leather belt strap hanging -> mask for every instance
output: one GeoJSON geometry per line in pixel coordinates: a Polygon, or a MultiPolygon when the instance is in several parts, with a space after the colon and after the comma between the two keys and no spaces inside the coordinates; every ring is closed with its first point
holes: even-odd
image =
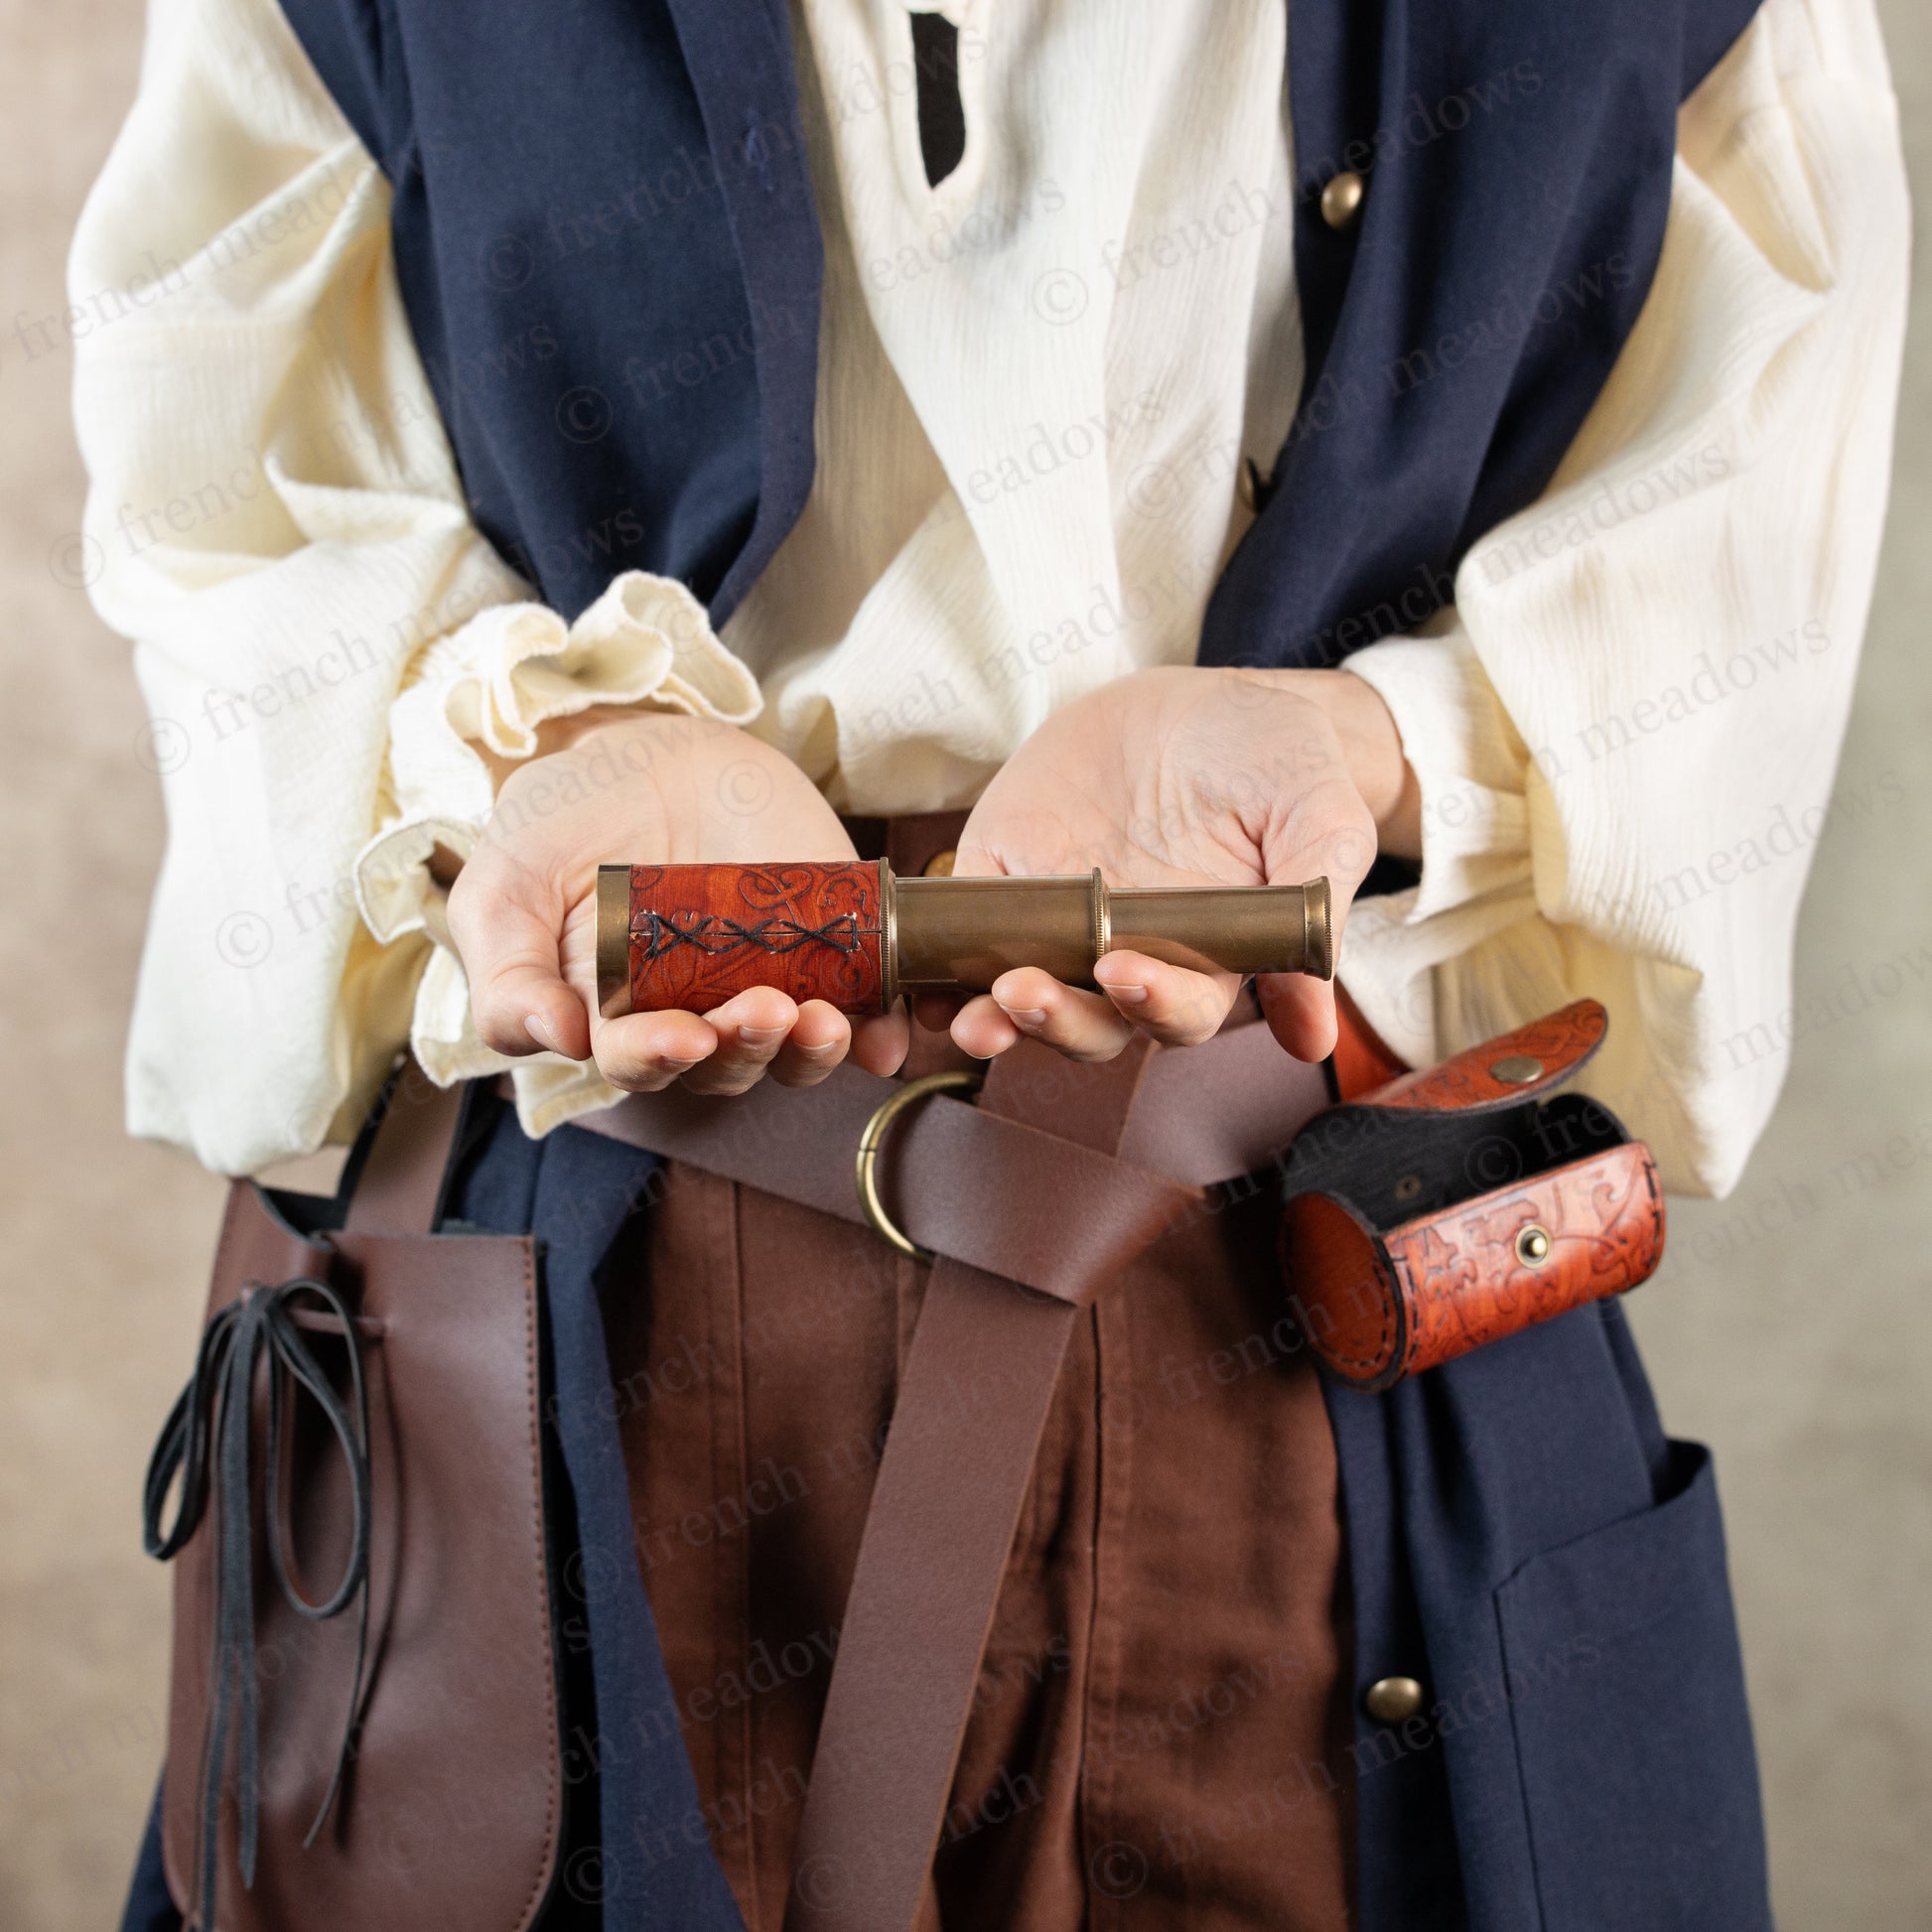
{"type": "Polygon", "coordinates": [[[360,1174],[355,1177],[344,1223],[345,1232],[376,1235],[427,1235],[435,1231],[458,1149],[458,1133],[466,1090],[462,1085],[439,1089],[412,1056],[405,1059],[388,1094],[360,1174]]]}
{"type": "MultiPolygon", "coordinates": [[[[788,1926],[795,1932],[906,1932],[916,1921],[993,1614],[1048,1407],[1079,1311],[1116,1271],[1118,1261],[1094,1252],[1044,1297],[942,1253],[926,1286],[861,1543],[804,1807],[788,1926]]],[[[1118,1149],[1150,1052],[1144,1040],[1079,1083],[1085,1100],[1071,1145],[1109,1156],[1118,1149]]],[[[1051,1227],[1079,1228],[1107,1209],[1067,1195],[1049,1158],[1023,1194],[986,1186],[986,1175],[958,1175],[985,1220],[1008,1220],[1023,1201],[1049,1219],[1040,1232],[1051,1249],[1051,1227]]],[[[978,1106],[992,1119],[1029,1109],[1028,1062],[993,1064],[978,1106]]],[[[1148,1200],[1129,1225],[1136,1250],[1194,1199],[1193,1191],[1149,1177],[1148,1200]]]]}
{"type": "MultiPolygon", "coordinates": [[[[991,1065],[977,1106],[935,1097],[895,1130],[894,1165],[905,1233],[937,1256],[910,1347],[859,1552],[804,1808],[787,1932],[907,1932],[916,1922],[1005,1568],[1062,1361],[1080,1311],[1175,1219],[1199,1207],[1202,1187],[1263,1168],[1328,1099],[1321,1070],[1289,1060],[1262,1026],[1247,1024],[1189,1051],[1164,1053],[1142,1038],[1108,1066],[1078,1068],[1026,1041],[991,1065]]],[[[844,1069],[807,1095],[765,1091],[714,1102],[677,1092],[638,1097],[576,1123],[850,1220],[862,1220],[851,1177],[858,1133],[891,1084],[844,1069]]]]}

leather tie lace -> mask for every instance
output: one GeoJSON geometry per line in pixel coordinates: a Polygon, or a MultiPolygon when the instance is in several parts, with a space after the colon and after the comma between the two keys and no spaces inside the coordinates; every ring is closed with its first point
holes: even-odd
{"type": "Polygon", "coordinates": [[[203,1913],[212,1914],[220,1786],[231,1717],[237,1717],[238,1863],[245,1887],[253,1884],[259,1822],[258,1691],[253,1582],[251,1394],[259,1361],[267,1357],[266,1513],[269,1556],[284,1598],[305,1619],[328,1620],[355,1601],[358,1618],[354,1667],[344,1732],[332,1778],[303,1846],[312,1846],[337,1799],[353,1743],[367,1647],[370,1484],[368,1405],[357,1325],[339,1293],[322,1281],[301,1277],[272,1288],[256,1283],[209,1319],[192,1374],[163,1427],[148,1468],[144,1496],[144,1544],[149,1556],[169,1561],[187,1544],[215,1496],[216,1549],[213,1676],[203,1757],[197,1895],[203,1913]],[[291,1380],[311,1395],[337,1438],[348,1471],[352,1503],[351,1546],[338,1587],[325,1601],[308,1601],[291,1579],[280,1477],[283,1414],[291,1380]],[[306,1326],[340,1333],[345,1346],[350,1400],[345,1405],[300,1331],[306,1326]],[[173,1526],[162,1531],[165,1500],[178,1471],[182,1488],[173,1526]],[[323,1306],[298,1310],[305,1299],[323,1306]]]}

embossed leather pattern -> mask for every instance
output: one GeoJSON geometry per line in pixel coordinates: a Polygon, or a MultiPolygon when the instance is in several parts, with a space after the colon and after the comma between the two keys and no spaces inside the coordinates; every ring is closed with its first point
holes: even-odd
{"type": "Polygon", "coordinates": [[[819,998],[847,1013],[877,1012],[883,1001],[880,872],[875,864],[844,862],[768,866],[707,865],[635,866],[630,871],[629,973],[633,1011],[680,1009],[704,1014],[753,985],[774,985],[800,1003],[819,998]]]}
{"type": "Polygon", "coordinates": [[[1595,1052],[1607,1031],[1607,1013],[1597,1001],[1585,999],[1425,1070],[1405,1074],[1362,1098],[1378,1106],[1430,1110],[1513,1105],[1545,1091],[1580,1070],[1595,1052]],[[1534,1060],[1541,1070],[1527,1079],[1500,1079],[1493,1070],[1514,1061],[1522,1065],[1534,1060]]]}
{"type": "Polygon", "coordinates": [[[1287,1164],[1281,1249],[1287,1288],[1314,1353],[1337,1380],[1371,1392],[1649,1278],[1662,1256],[1666,1216],[1653,1161],[1605,1108],[1577,1092],[1553,1093],[1600,1044],[1608,1023],[1600,1004],[1585,1000],[1422,1073],[1406,1074],[1324,1112],[1299,1138],[1287,1164]]]}
{"type": "Polygon", "coordinates": [[[1653,1161],[1642,1143],[1627,1143],[1616,1150],[1471,1201],[1458,1212],[1431,1218],[1392,1232],[1384,1241],[1408,1314],[1404,1373],[1419,1372],[1593,1300],[1623,1292],[1654,1273],[1664,1245],[1664,1208],[1653,1161]],[[1525,1230],[1540,1228],[1549,1238],[1548,1254],[1535,1264],[1523,1259],[1517,1244],[1525,1230]]]}

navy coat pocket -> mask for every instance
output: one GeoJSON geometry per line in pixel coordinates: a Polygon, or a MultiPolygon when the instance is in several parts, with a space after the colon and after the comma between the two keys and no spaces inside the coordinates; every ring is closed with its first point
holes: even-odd
{"type": "Polygon", "coordinates": [[[1674,1443],[1666,1501],[1532,1559],[1495,1590],[1544,1932],[1768,1932],[1770,1918],[1756,1769],[1712,1459],[1699,1444],[1674,1443]]]}

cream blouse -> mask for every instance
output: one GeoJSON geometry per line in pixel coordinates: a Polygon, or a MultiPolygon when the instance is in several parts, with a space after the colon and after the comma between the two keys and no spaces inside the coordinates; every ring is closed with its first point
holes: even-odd
{"type": "MultiPolygon", "coordinates": [[[[483,759],[528,757],[541,722],[601,701],[663,706],[744,723],[792,756],[840,807],[878,813],[963,805],[1054,707],[1133,667],[1191,661],[1208,590],[1245,521],[1235,478],[1280,448],[1300,386],[1280,0],[955,0],[967,147],[953,175],[928,188],[919,152],[907,14],[892,0],[802,0],[796,11],[806,134],[827,245],[813,492],[801,520],[720,637],[682,587],[628,572],[572,624],[542,607],[473,527],[394,283],[384,182],[310,69],[273,0],[155,0],[140,92],[75,237],[71,299],[123,295],[76,344],[76,418],[92,481],[83,545],[98,610],[134,642],[171,826],[128,1045],[129,1127],[244,1173],[347,1131],[403,1037],[443,1080],[500,1068],[470,1028],[462,967],[427,931],[429,848],[469,849],[492,799],[483,759]]],[[[1424,787],[1423,886],[1354,910],[1341,976],[1391,1045],[1423,1062],[1588,992],[1611,1008],[1612,1035],[1591,1085],[1651,1141],[1675,1186],[1727,1188],[1771,1107],[1788,1054],[1791,939],[1806,869],[1829,799],[1882,523],[1904,308],[1906,204],[1893,101],[1870,0],[1772,0],[1684,109],[1663,261],[1634,335],[1551,489],[1470,551],[1450,613],[1348,660],[1390,703],[1424,787]]],[[[546,1056],[514,1066],[522,1119],[533,1133],[615,1097],[591,1069],[546,1056]]]]}

